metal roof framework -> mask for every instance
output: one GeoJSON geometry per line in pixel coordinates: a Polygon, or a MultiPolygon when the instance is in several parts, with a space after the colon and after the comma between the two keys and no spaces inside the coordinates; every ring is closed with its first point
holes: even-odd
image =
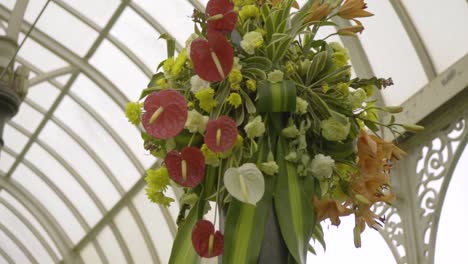
{"type": "MultiPolygon", "coordinates": [[[[146,169],[157,165],[157,161],[145,166],[129,145],[127,139],[116,130],[101,113],[72,89],[80,76],[85,76],[90,80],[120,108],[121,112],[116,114],[121,115],[126,104],[131,98],[115,83],[90,61],[104,41],[108,41],[130,60],[148,79],[153,72],[133,50],[111,32],[116,23],[126,10],[131,10],[139,16],[157,33],[171,33],[155,18],[136,2],[125,0],[120,2],[103,27],[63,0],[54,0],[50,2],[61,8],[96,32],[97,36],[85,54],[81,56],[46,33],[40,28],[33,28],[29,38],[59,57],[67,65],[48,71],[42,70],[20,54],[17,58],[18,63],[27,66],[35,75],[30,81],[31,89],[43,83],[51,84],[59,92],[49,107],[45,107],[31,99],[26,99],[24,104],[40,114],[42,119],[32,132],[26,124],[18,122],[14,119],[8,123],[8,127],[28,139],[20,151],[15,151],[7,141],[3,151],[15,160],[6,170],[0,169],[0,192],[5,192],[9,194],[8,198],[0,195],[0,205],[14,215],[41,244],[51,261],[68,263],[79,262],[84,263],[83,252],[88,246],[93,248],[101,263],[113,263],[98,237],[106,227],[110,229],[127,263],[137,262],[136,253],[132,251],[130,241],[126,240],[116,218],[123,210],[128,210],[130,216],[135,222],[152,263],[164,263],[166,260],[156,246],[150,228],[135,203],[135,197],[141,193],[145,185],[143,177],[146,169]],[[64,98],[68,98],[78,105],[105,131],[114,144],[127,156],[128,161],[139,175],[130,186],[124,187],[116,174],[91,143],[86,140],[67,123],[56,115],[56,111],[63,102],[64,98]],[[76,164],[72,164],[48,142],[39,137],[50,122],[62,130],[94,161],[96,166],[112,184],[119,196],[118,200],[111,206],[106,206],[96,191],[76,168],[76,164]],[[64,168],[96,206],[101,216],[97,222],[90,224],[84,215],[70,199],[70,194],[66,193],[47,176],[47,172],[35,165],[38,161],[29,159],[28,154],[35,144],[42,149],[64,168]],[[22,165],[44,182],[47,187],[63,202],[84,231],[79,240],[73,240],[58,220],[43,203],[38,202],[37,194],[33,193],[22,185],[15,176],[22,165]],[[32,215],[39,225],[35,224],[12,204],[11,197],[15,199],[32,215]],[[67,77],[65,82],[58,81],[60,77],[67,77]],[[50,239],[46,238],[41,228],[49,235],[50,239]]],[[[466,54],[460,60],[441,72],[437,72],[428,50],[411,17],[400,0],[389,0],[410,40],[429,82],[418,92],[403,103],[406,109],[401,118],[406,123],[417,123],[465,89],[468,72],[468,58],[466,54]],[[426,104],[416,115],[411,107],[418,104],[421,100],[430,100],[433,104],[426,104]],[[449,81],[443,82],[454,70],[458,73],[449,81]],[[442,96],[433,96],[442,90],[450,90],[442,96]]],[[[374,71],[359,38],[341,38],[342,43],[349,49],[353,66],[357,76],[364,77],[374,76],[374,71]]],[[[6,21],[8,34],[26,33],[32,25],[21,17],[21,7],[26,8],[29,0],[17,0],[15,12],[0,3],[0,20],[6,21]]],[[[0,222],[0,230],[22,251],[29,262],[36,263],[43,261],[25,246],[24,240],[0,222]]],[[[167,208],[158,206],[170,235],[169,239],[173,239],[176,233],[175,214],[167,208]]],[[[8,252],[0,246],[0,255],[8,264],[17,261],[8,252]]],[[[197,0],[187,0],[192,8],[203,9],[205,4],[197,0]]],[[[179,40],[176,45],[179,51],[183,46],[179,40]]],[[[347,24],[343,21],[336,21],[343,26],[347,24]]],[[[377,99],[383,101],[382,96],[378,94],[377,99]]]]}

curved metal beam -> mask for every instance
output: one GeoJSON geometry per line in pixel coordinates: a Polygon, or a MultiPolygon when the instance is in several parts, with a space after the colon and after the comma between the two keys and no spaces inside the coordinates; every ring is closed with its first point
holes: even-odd
{"type": "Polygon", "coordinates": [[[205,12],[205,6],[198,0],[188,0],[188,2],[190,2],[194,8],[198,10],[198,11],[205,12]]]}
{"type": "MultiPolygon", "coordinates": [[[[88,104],[73,92],[69,90],[68,95],[73,101],[79,105],[106,131],[128,157],[136,168],[142,171],[145,170],[143,166],[136,156],[119,134],[115,132],[115,130],[88,104]]],[[[44,74],[36,67],[22,58],[18,57],[17,60],[24,65],[34,72],[38,75],[44,74]]],[[[47,111],[38,105],[30,101],[32,107],[43,114],[47,113],[47,111]]],[[[59,90],[62,90],[64,86],[56,81],[54,80],[47,80],[59,90]]],[[[25,100],[28,101],[28,99],[25,100]]]]}
{"type": "Polygon", "coordinates": [[[7,252],[0,246],[0,256],[3,257],[8,264],[15,264],[14,260],[9,256],[7,252]]]}
{"type": "MultiPolygon", "coordinates": [[[[70,164],[66,161],[51,147],[40,139],[37,139],[36,142],[39,145],[64,167],[75,179],[78,183],[89,196],[91,200],[95,203],[98,209],[104,217],[107,213],[107,211],[104,205],[96,194],[91,188],[88,184],[70,164]]],[[[28,137],[32,134],[22,126],[10,121],[9,124],[16,129],[21,133],[27,137],[28,137]]],[[[109,226],[113,234],[117,237],[122,237],[119,229],[114,224],[109,226]]],[[[117,240],[118,243],[123,252],[129,252],[128,248],[124,241],[120,240],[117,240]]],[[[107,259],[104,255],[102,259],[103,263],[108,263],[107,259]]],[[[89,230],[86,231],[89,232],[89,230]]]]}
{"type": "Polygon", "coordinates": [[[29,89],[33,88],[36,85],[54,78],[59,77],[66,74],[70,74],[76,71],[75,67],[70,66],[66,66],[52,71],[40,74],[29,80],[29,89]]]}
{"type": "MultiPolygon", "coordinates": [[[[113,44],[129,58],[147,77],[151,77],[153,74],[152,72],[126,45],[121,42],[116,38],[109,33],[106,38],[113,44]]],[[[53,0],[53,2],[69,12],[72,15],[93,29],[97,32],[101,32],[102,28],[94,22],[81,14],[81,13],[62,0],[53,0]]]]}
{"type": "Polygon", "coordinates": [[[37,239],[39,241],[53,261],[55,263],[59,262],[59,259],[55,252],[45,239],[40,233],[32,224],[28,219],[6,200],[4,198],[0,197],[0,204],[1,204],[15,215],[27,228],[37,239]]]}
{"type": "Polygon", "coordinates": [[[31,252],[15,235],[7,228],[0,222],[0,230],[5,233],[5,235],[9,237],[13,243],[17,245],[18,247],[30,262],[34,264],[38,264],[38,263],[37,259],[33,256],[31,252]]]}
{"type": "Polygon", "coordinates": [[[170,37],[174,39],[176,43],[176,47],[177,51],[179,51],[184,47],[170,34],[171,33],[167,30],[149,14],[142,8],[137,4],[134,2],[130,2],[129,5],[134,11],[138,14],[159,33],[162,34],[164,33],[169,35],[170,37]]]}
{"type": "MultiPolygon", "coordinates": [[[[42,180],[64,203],[78,221],[80,225],[87,233],[91,228],[84,218],[80,211],[76,207],[68,198],[58,186],[51,180],[38,168],[31,162],[23,157],[22,163],[42,180]]],[[[94,245],[99,256],[103,263],[108,263],[107,259],[103,252],[102,248],[97,241],[93,241],[93,245],[94,245]]],[[[19,125],[14,122],[10,121],[9,125],[27,137],[30,137],[31,135],[28,131],[19,125]]],[[[13,150],[5,146],[4,148],[5,152],[14,157],[18,156],[13,150]]],[[[38,138],[35,143],[39,143],[39,139],[38,138]]]]}
{"type": "Polygon", "coordinates": [[[62,228],[55,219],[41,203],[37,203],[36,199],[25,188],[18,184],[13,179],[6,180],[4,176],[6,174],[2,171],[0,171],[0,186],[21,203],[38,221],[44,228],[56,245],[62,256],[66,257],[65,262],[76,261],[75,257],[81,260],[81,256],[67,256],[68,253],[72,247],[72,243],[62,228]]]}
{"type": "MultiPolygon", "coordinates": [[[[78,221],[80,225],[84,230],[86,232],[90,231],[90,227],[79,210],[75,206],[55,183],[48,178],[44,173],[27,159],[23,158],[22,163],[36,175],[56,194],[63,202],[73,215],[78,221]]],[[[108,263],[106,258],[100,245],[95,241],[93,241],[93,245],[94,245],[99,256],[104,263],[108,263]]],[[[6,146],[2,149],[11,156],[15,157],[18,155],[14,151],[6,146]]],[[[14,127],[11,123],[10,125],[14,127]]]]}
{"type": "MultiPolygon", "coordinates": [[[[98,71],[95,67],[90,64],[83,58],[82,58],[47,35],[37,28],[31,32],[30,38],[34,40],[62,59],[68,62],[84,73],[85,75],[96,83],[103,89],[103,91],[123,109],[129,100],[113,83],[98,71]]],[[[11,15],[7,9],[0,5],[0,18],[7,21],[11,15]]],[[[23,32],[27,32],[31,26],[29,23],[23,21],[21,29],[23,32]]]]}
{"type": "Polygon", "coordinates": [[[428,80],[430,81],[436,78],[437,74],[434,64],[428,51],[418,31],[406,9],[403,4],[401,0],[389,0],[402,24],[415,50],[423,68],[428,80]]]}
{"type": "MultiPolygon", "coordinates": [[[[94,238],[106,225],[106,224],[118,214],[146,185],[144,178],[140,178],[130,189],[114,207],[109,211],[108,215],[104,218],[92,229],[90,233],[79,242],[76,247],[78,251],[86,246],[86,244],[94,238]]],[[[166,214],[162,213],[168,225],[169,229],[173,237],[174,238],[177,231],[177,227],[175,223],[170,214],[166,214]]],[[[157,167],[160,162],[156,162],[152,167],[157,167]]]]}
{"type": "MultiPolygon", "coordinates": [[[[110,170],[89,145],[78,135],[70,128],[56,117],[52,116],[50,120],[63,130],[67,134],[90,156],[109,179],[113,184],[111,177],[112,178],[117,181],[110,170]]],[[[122,238],[120,232],[116,232],[118,233],[114,233],[118,242],[121,247],[122,251],[123,252],[127,262],[132,263],[133,261],[129,250],[124,240],[118,238],[122,238]]],[[[26,98],[24,102],[40,113],[45,114],[46,110],[26,98]]]]}

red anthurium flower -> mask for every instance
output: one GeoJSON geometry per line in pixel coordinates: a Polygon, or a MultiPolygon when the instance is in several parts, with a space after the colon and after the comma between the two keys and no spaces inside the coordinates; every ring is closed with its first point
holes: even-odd
{"type": "Polygon", "coordinates": [[[236,140],[238,132],[236,122],[231,118],[227,116],[222,116],[217,119],[208,121],[205,136],[205,143],[209,149],[215,152],[222,152],[227,150],[231,148],[234,144],[236,140]]]}
{"type": "Polygon", "coordinates": [[[207,36],[207,40],[200,38],[197,39],[192,42],[190,56],[194,66],[195,72],[203,79],[210,82],[219,82],[226,78],[232,69],[234,58],[234,50],[225,36],[215,31],[210,31],[207,36]]]}
{"type": "Polygon", "coordinates": [[[180,153],[176,150],[173,150],[167,154],[165,158],[165,162],[170,178],[177,183],[185,187],[196,187],[203,179],[205,175],[205,161],[204,157],[202,153],[198,148],[192,147],[185,147],[180,153]]]}
{"type": "Polygon", "coordinates": [[[180,133],[184,126],[187,119],[187,106],[185,98],[178,92],[172,89],[168,89],[150,94],[145,100],[144,105],[145,113],[143,114],[142,121],[145,131],[152,136],[159,139],[165,139],[173,137],[180,133]]]}
{"type": "Polygon", "coordinates": [[[192,245],[199,256],[207,258],[218,256],[222,254],[223,248],[224,238],[220,231],[215,232],[214,225],[210,222],[206,220],[199,220],[194,227],[192,231],[192,245]]]}
{"type": "Polygon", "coordinates": [[[225,33],[229,33],[235,29],[237,21],[237,14],[234,10],[234,4],[229,0],[211,0],[207,3],[206,12],[208,23],[208,30],[214,30],[225,33]]]}

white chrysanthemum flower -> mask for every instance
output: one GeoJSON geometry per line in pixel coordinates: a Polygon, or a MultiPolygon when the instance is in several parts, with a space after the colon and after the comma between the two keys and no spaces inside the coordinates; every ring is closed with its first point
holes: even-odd
{"type": "Polygon", "coordinates": [[[331,177],[333,172],[333,168],[335,167],[335,162],[330,156],[326,156],[322,154],[316,154],[314,158],[311,163],[311,171],[314,176],[320,179],[321,178],[329,178],[331,177]]]}
{"type": "Polygon", "coordinates": [[[195,110],[192,110],[188,112],[187,120],[185,124],[185,127],[192,133],[194,133],[199,132],[201,135],[205,132],[207,124],[209,118],[208,116],[204,116],[195,110]]]}
{"type": "Polygon", "coordinates": [[[265,131],[265,125],[262,121],[261,116],[258,116],[255,118],[247,124],[244,128],[245,131],[248,137],[251,138],[259,137],[263,135],[265,131]]]}
{"type": "Polygon", "coordinates": [[[275,70],[272,72],[268,73],[268,80],[272,83],[277,83],[282,81],[284,76],[284,73],[280,70],[275,70]]]}
{"type": "Polygon", "coordinates": [[[261,32],[252,31],[247,33],[243,36],[243,39],[240,44],[243,49],[249,54],[254,54],[255,48],[257,48],[263,45],[263,38],[261,32]]]}
{"type": "Polygon", "coordinates": [[[197,75],[193,75],[190,80],[191,86],[191,92],[195,93],[194,94],[201,90],[208,89],[210,86],[210,82],[206,81],[202,79],[197,75]]]}
{"type": "Polygon", "coordinates": [[[296,100],[296,112],[300,114],[304,114],[307,113],[307,109],[309,104],[308,103],[308,102],[300,97],[297,97],[296,100]]]}

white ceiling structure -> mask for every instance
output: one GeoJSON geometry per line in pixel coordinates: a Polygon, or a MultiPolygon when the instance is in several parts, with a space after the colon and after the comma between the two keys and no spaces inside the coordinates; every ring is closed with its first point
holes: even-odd
{"type": "MultiPolygon", "coordinates": [[[[167,263],[176,229],[177,205],[167,208],[152,204],[145,199],[143,176],[146,170],[158,162],[144,151],[138,130],[127,122],[123,112],[126,103],[136,100],[160,61],[166,56],[165,42],[158,39],[160,34],[167,32],[177,40],[178,48],[182,47],[193,28],[190,17],[194,8],[203,10],[207,0],[15,0],[0,0],[0,35],[6,35],[9,27],[16,26],[20,32],[18,42],[22,41],[38,16],[41,16],[18,53],[17,64],[26,66],[31,70],[29,92],[18,113],[5,127],[4,136],[5,145],[0,156],[0,263],[49,263],[74,261],[88,263],[167,263]],[[13,9],[26,4],[25,14],[16,21],[13,9]]],[[[435,0],[368,0],[369,10],[377,15],[363,20],[366,29],[360,38],[334,39],[345,44],[350,50],[355,73],[362,77],[374,75],[393,78],[395,84],[379,96],[387,105],[404,105],[406,109],[401,118],[403,122],[418,122],[462,90],[468,74],[468,3],[464,0],[439,1],[435,0]],[[457,69],[452,81],[454,89],[447,89],[443,80],[453,69],[457,69]]]]}

